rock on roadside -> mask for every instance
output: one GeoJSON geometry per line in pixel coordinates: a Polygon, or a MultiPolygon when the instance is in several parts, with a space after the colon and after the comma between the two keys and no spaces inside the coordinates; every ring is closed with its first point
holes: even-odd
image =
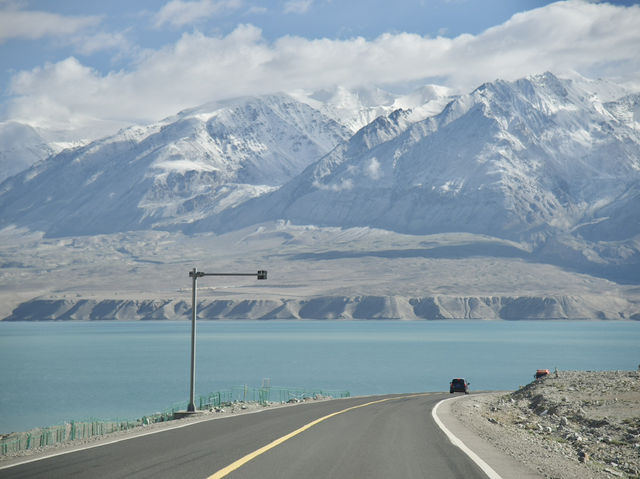
{"type": "Polygon", "coordinates": [[[640,371],[559,371],[537,380],[513,393],[468,396],[453,403],[452,410],[464,425],[488,441],[545,477],[563,479],[616,478],[640,478],[640,371]]]}

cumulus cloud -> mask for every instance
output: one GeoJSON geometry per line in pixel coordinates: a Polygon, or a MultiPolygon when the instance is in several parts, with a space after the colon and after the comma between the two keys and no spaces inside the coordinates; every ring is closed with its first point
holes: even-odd
{"type": "Polygon", "coordinates": [[[9,6],[0,10],[0,43],[12,38],[37,39],[47,36],[56,36],[69,35],[100,23],[100,17],[92,16],[66,16],[45,12],[20,10],[9,6]]]}
{"type": "MultiPolygon", "coordinates": [[[[337,85],[388,84],[438,77],[448,86],[465,91],[497,78],[509,80],[549,70],[557,73],[572,70],[591,77],[609,77],[619,81],[640,84],[640,6],[619,7],[604,3],[569,0],[515,15],[505,23],[477,35],[461,35],[455,38],[429,37],[405,33],[383,35],[375,39],[306,39],[289,35],[268,43],[258,28],[242,24],[227,36],[208,36],[198,32],[184,34],[176,43],[148,53],[129,70],[101,74],[72,58],[16,74],[10,85],[11,100],[7,108],[8,117],[40,126],[64,122],[70,129],[93,121],[98,125],[159,119],[185,108],[221,98],[300,89],[313,90],[337,85]]],[[[174,0],[166,5],[210,6],[222,3],[209,1],[185,2],[174,0]]]]}
{"type": "Polygon", "coordinates": [[[337,192],[341,191],[350,190],[354,188],[353,180],[349,178],[343,179],[338,183],[325,184],[318,181],[313,181],[313,186],[317,189],[327,191],[332,191],[337,192]]]}
{"type": "Polygon", "coordinates": [[[167,24],[176,27],[180,27],[198,22],[226,10],[234,10],[242,7],[242,0],[199,0],[193,1],[173,0],[165,4],[163,8],[154,16],[154,26],[161,27],[167,24]]]}
{"type": "Polygon", "coordinates": [[[79,131],[81,137],[86,135],[97,136],[102,132],[111,132],[123,126],[122,119],[126,118],[129,123],[136,118],[135,106],[127,103],[130,97],[125,91],[119,93],[115,90],[123,77],[123,73],[115,73],[105,76],[83,65],[73,57],[54,64],[50,63],[31,71],[17,74],[12,81],[12,87],[18,92],[27,92],[27,94],[16,96],[10,106],[15,118],[31,125],[53,130],[79,131]]]}

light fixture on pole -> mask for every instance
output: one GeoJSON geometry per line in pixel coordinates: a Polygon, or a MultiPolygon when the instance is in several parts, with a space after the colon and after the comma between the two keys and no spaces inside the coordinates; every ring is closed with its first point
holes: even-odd
{"type": "Polygon", "coordinates": [[[187,412],[195,412],[194,394],[195,392],[195,360],[196,338],[196,326],[197,304],[197,279],[204,276],[256,276],[258,280],[267,280],[267,270],[260,270],[255,273],[207,273],[198,271],[195,267],[189,273],[189,275],[192,279],[192,319],[191,342],[191,357],[190,380],[190,397],[187,412]]]}

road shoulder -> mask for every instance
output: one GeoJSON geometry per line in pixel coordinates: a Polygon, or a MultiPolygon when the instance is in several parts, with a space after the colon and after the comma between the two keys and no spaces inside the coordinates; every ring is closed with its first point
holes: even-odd
{"type": "MultiPolygon", "coordinates": [[[[500,476],[504,479],[515,477],[526,479],[534,479],[543,478],[544,476],[528,467],[491,443],[486,437],[481,437],[478,431],[472,430],[460,420],[454,403],[473,401],[479,394],[467,396],[457,396],[444,400],[438,408],[437,415],[447,429],[485,462],[500,476]]],[[[482,396],[498,397],[504,394],[499,392],[493,393],[482,393],[482,396]]]]}
{"type": "Polygon", "coordinates": [[[640,416],[640,371],[556,371],[532,382],[514,392],[499,394],[476,394],[451,402],[451,414],[467,428],[531,469],[547,477],[567,479],[599,479],[603,477],[640,477],[640,416]]]}

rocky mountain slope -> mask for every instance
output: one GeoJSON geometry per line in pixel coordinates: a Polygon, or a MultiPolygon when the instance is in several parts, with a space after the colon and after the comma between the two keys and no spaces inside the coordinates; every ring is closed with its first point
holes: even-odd
{"type": "Polygon", "coordinates": [[[640,296],[638,288],[532,261],[531,254],[516,243],[470,234],[406,235],[367,228],[325,228],[292,225],[280,222],[219,235],[209,234],[185,235],[178,232],[143,231],[118,234],[45,239],[39,234],[0,229],[0,318],[15,320],[96,319],[189,319],[192,283],[187,273],[195,266],[206,272],[253,272],[268,269],[268,282],[243,277],[207,278],[198,282],[199,317],[209,319],[454,319],[640,319],[640,296]]]}

